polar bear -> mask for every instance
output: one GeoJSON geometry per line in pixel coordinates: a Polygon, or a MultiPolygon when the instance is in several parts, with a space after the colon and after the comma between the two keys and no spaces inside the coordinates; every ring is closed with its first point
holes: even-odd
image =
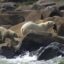
{"type": "Polygon", "coordinates": [[[13,39],[18,37],[16,33],[13,31],[9,29],[3,28],[5,27],[0,26],[0,40],[3,42],[5,42],[6,37],[7,38],[11,38],[9,39],[15,40],[13,39]]]}
{"type": "Polygon", "coordinates": [[[25,24],[23,24],[20,30],[21,31],[21,36],[22,38],[21,38],[21,41],[18,44],[17,46],[14,46],[15,49],[18,50],[20,48],[23,40],[29,33],[36,33],[39,34],[40,32],[42,32],[42,35],[44,33],[46,34],[47,33],[48,34],[47,31],[48,31],[48,29],[53,28],[55,24],[55,22],[54,21],[47,21],[47,22],[38,23],[38,24],[33,22],[33,21],[28,21],[28,22],[26,22],[25,24]],[[45,32],[46,32],[46,33],[45,32]]]}
{"type": "Polygon", "coordinates": [[[54,21],[50,21],[44,22],[37,24],[31,21],[26,22],[28,23],[23,24],[20,30],[21,32],[22,37],[24,37],[30,33],[32,33],[43,32],[43,31],[45,32],[49,31],[47,30],[54,27],[53,26],[55,25],[55,22],[54,21]]]}
{"type": "Polygon", "coordinates": [[[7,31],[7,29],[1,26],[0,27],[0,40],[3,41],[4,41],[3,38],[4,40],[4,35],[7,31]]]}

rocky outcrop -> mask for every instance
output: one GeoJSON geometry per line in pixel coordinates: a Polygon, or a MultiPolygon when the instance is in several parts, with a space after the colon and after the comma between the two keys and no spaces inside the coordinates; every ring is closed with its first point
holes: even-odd
{"type": "Polygon", "coordinates": [[[53,42],[51,43],[43,49],[42,50],[40,53],[40,55],[38,57],[39,60],[45,59],[46,60],[53,58],[60,55],[64,56],[64,52],[63,47],[64,49],[64,44],[62,44],[58,42],[53,42]]]}
{"type": "Polygon", "coordinates": [[[10,47],[10,48],[6,46],[2,46],[0,49],[0,55],[4,56],[8,58],[13,58],[15,54],[15,51],[13,47],[10,47]]]}
{"type": "Polygon", "coordinates": [[[64,56],[64,37],[60,36],[54,36],[50,33],[46,33],[45,35],[45,32],[42,36],[42,34],[36,34],[30,33],[32,34],[29,34],[25,37],[23,41],[20,41],[18,45],[19,45],[18,49],[11,46],[11,47],[6,46],[8,45],[4,46],[5,45],[0,46],[0,55],[4,56],[8,58],[13,58],[13,57],[21,54],[21,56],[24,52],[29,51],[30,53],[30,55],[37,55],[38,56],[38,60],[42,60],[43,59],[47,60],[55,57],[60,55],[64,56]],[[4,54],[4,52],[5,52],[5,53],[4,54]]]}
{"type": "Polygon", "coordinates": [[[4,13],[0,15],[0,25],[15,25],[25,21],[25,18],[24,17],[19,15],[9,14],[4,13]],[[20,22],[20,20],[21,20],[21,21],[20,22]]]}
{"type": "Polygon", "coordinates": [[[58,31],[57,30],[58,34],[58,35],[63,36],[64,36],[64,23],[60,25],[58,31]]]}
{"type": "Polygon", "coordinates": [[[51,59],[52,58],[59,55],[64,55],[64,53],[63,53],[64,51],[63,51],[63,47],[64,47],[64,37],[61,36],[54,36],[53,38],[52,34],[48,33],[46,35],[37,35],[37,34],[34,34],[33,33],[28,35],[26,38],[23,40],[22,43],[20,42],[21,44],[18,45],[20,46],[19,50],[16,52],[16,55],[18,55],[21,54],[21,52],[23,52],[23,51],[28,51],[31,52],[31,55],[32,55],[32,52],[34,52],[36,56],[37,55],[38,56],[38,60],[41,60],[44,59],[47,60],[47,59],[51,59]],[[38,49],[41,47],[43,48],[40,51],[37,52],[38,49]],[[58,45],[57,44],[58,44],[58,45]],[[37,53],[36,52],[37,52],[37,53]],[[51,54],[51,55],[50,55],[51,54]]]}
{"type": "Polygon", "coordinates": [[[16,6],[16,3],[12,2],[7,2],[3,3],[0,3],[0,11],[11,11],[15,10],[16,6]]]}
{"type": "Polygon", "coordinates": [[[57,42],[63,43],[62,41],[63,41],[63,38],[61,38],[61,36],[55,36],[55,37],[52,37],[52,34],[49,33],[45,33],[43,35],[42,34],[38,35],[38,34],[33,34],[33,33],[28,35],[27,37],[24,38],[24,40],[22,42],[21,48],[22,50],[28,50],[31,51],[36,49],[38,49],[38,45],[39,47],[41,46],[44,46],[44,47],[46,46],[52,42],[58,41],[57,42]],[[41,45],[39,46],[39,45],[41,45]],[[32,48],[34,48],[32,49],[32,48]],[[30,48],[31,47],[31,48],[30,48]]]}
{"type": "Polygon", "coordinates": [[[28,15],[27,17],[26,15],[26,21],[31,21],[29,20],[33,21],[38,20],[41,18],[41,14],[40,11],[36,10],[32,10],[28,15]]]}

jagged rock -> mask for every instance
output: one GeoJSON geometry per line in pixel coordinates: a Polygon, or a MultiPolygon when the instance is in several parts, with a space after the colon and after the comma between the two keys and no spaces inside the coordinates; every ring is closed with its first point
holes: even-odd
{"type": "Polygon", "coordinates": [[[53,6],[57,4],[54,2],[36,2],[35,4],[34,2],[32,9],[43,9],[48,6],[53,6]]]}
{"type": "Polygon", "coordinates": [[[32,34],[28,34],[21,43],[21,40],[18,45],[19,45],[18,51],[17,48],[11,47],[13,46],[9,47],[7,45],[5,46],[2,45],[0,48],[0,55],[4,56],[8,58],[13,58],[13,57],[18,55],[21,54],[22,55],[24,51],[28,51],[32,53],[30,55],[34,53],[34,54],[38,56],[38,60],[46,59],[44,60],[50,59],[56,56],[60,55],[64,56],[64,37],[60,36],[54,36],[50,33],[42,34],[44,35],[40,34],[36,34],[30,33],[32,34]],[[37,51],[41,46],[42,48],[42,49],[38,51],[37,51]],[[5,53],[4,54],[4,52],[5,52],[5,53]],[[37,53],[36,54],[36,52],[37,52],[37,53]]]}
{"type": "Polygon", "coordinates": [[[3,11],[10,11],[15,10],[16,7],[16,3],[12,2],[6,2],[4,3],[0,3],[0,10],[3,11]]]}
{"type": "Polygon", "coordinates": [[[64,36],[64,23],[60,25],[57,32],[58,32],[58,35],[63,36],[64,36]]]}
{"type": "Polygon", "coordinates": [[[63,43],[64,39],[63,41],[64,38],[58,37],[51,37],[53,36],[49,33],[46,33],[44,37],[44,35],[32,34],[34,33],[30,34],[26,37],[25,38],[22,42],[23,43],[19,42],[21,43],[20,50],[20,51],[25,50],[29,51],[33,51],[37,49],[42,46],[46,46],[52,42],[56,41],[62,43],[63,43]]]}
{"type": "Polygon", "coordinates": [[[1,26],[6,28],[8,29],[13,26],[11,25],[1,25],[1,26]]]}
{"type": "Polygon", "coordinates": [[[64,44],[62,44],[58,42],[52,42],[52,43],[45,47],[41,52],[40,56],[37,58],[40,60],[44,59],[47,60],[55,57],[60,55],[64,56],[64,51],[63,47],[64,49],[64,44]]]}
{"type": "Polygon", "coordinates": [[[5,14],[0,15],[0,25],[15,25],[25,21],[25,18],[23,16],[11,14],[7,14],[3,13],[5,14]],[[20,20],[21,20],[21,21],[20,22],[20,20]]]}
{"type": "Polygon", "coordinates": [[[5,56],[7,58],[13,58],[15,53],[15,51],[13,47],[10,47],[10,48],[6,46],[2,46],[0,49],[0,55],[5,56]]]}
{"type": "MultiPolygon", "coordinates": [[[[50,33],[47,33],[47,35],[42,35],[41,33],[39,36],[38,34],[33,34],[32,32],[31,34],[27,35],[27,37],[25,37],[25,39],[22,41],[22,43],[20,42],[21,44],[19,44],[19,49],[16,51],[16,53],[14,54],[19,55],[19,54],[22,54],[23,51],[29,51],[29,52],[32,52],[33,51],[33,52],[36,52],[40,47],[43,47],[43,49],[41,51],[42,54],[39,56],[38,60],[42,60],[42,59],[50,59],[56,56],[58,56],[58,55],[64,55],[64,53],[63,53],[64,51],[62,50],[60,51],[60,48],[63,49],[63,46],[62,45],[64,44],[64,37],[61,36],[53,36],[50,33]],[[56,45],[57,43],[59,43],[59,45],[56,45]],[[44,52],[42,52],[43,50],[46,50],[44,52]],[[53,44],[51,44],[53,42],[53,44]],[[58,47],[59,49],[57,49],[58,47]],[[48,57],[49,54],[49,57],[48,57]],[[54,46],[56,46],[54,47],[54,46]],[[57,51],[59,51],[57,52],[57,51]],[[50,54],[52,54],[50,55],[50,54]],[[55,42],[55,43],[54,43],[55,42]],[[56,48],[55,47],[56,47],[56,48]],[[60,47],[60,48],[59,48],[60,47]],[[47,53],[48,53],[48,54],[47,53]],[[47,54],[47,55],[46,54],[47,54]]],[[[37,54],[37,53],[36,53],[37,54]]]]}
{"type": "Polygon", "coordinates": [[[28,15],[27,17],[26,15],[26,21],[31,21],[29,20],[33,21],[38,20],[41,18],[41,12],[37,10],[32,10],[28,15]]]}

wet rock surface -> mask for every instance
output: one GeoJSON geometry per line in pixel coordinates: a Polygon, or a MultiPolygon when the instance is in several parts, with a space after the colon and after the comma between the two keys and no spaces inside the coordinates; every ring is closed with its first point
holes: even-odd
{"type": "MultiPolygon", "coordinates": [[[[15,4],[13,3],[9,4],[9,2],[7,3],[2,4],[4,3],[2,3],[0,10],[1,14],[0,15],[0,25],[6,27],[6,28],[10,28],[11,26],[14,27],[11,25],[15,25],[21,23],[20,26],[20,28],[22,24],[26,19],[26,21],[30,20],[33,21],[31,20],[35,21],[40,19],[44,19],[45,17],[45,19],[49,17],[53,17],[54,18],[52,18],[48,20],[52,20],[52,19],[58,24],[62,23],[58,29],[58,32],[57,30],[59,36],[51,36],[53,35],[49,33],[44,35],[40,34],[32,34],[34,33],[29,34],[25,37],[23,41],[20,41],[18,45],[19,45],[18,48],[19,48],[18,50],[16,46],[16,48],[11,46],[12,47],[8,47],[8,45],[4,46],[4,45],[1,46],[0,44],[0,55],[4,56],[8,58],[12,58],[16,56],[21,55],[25,52],[28,51],[30,52],[30,55],[36,55],[38,56],[38,60],[42,60],[43,59],[47,60],[55,57],[60,55],[64,56],[64,27],[63,23],[64,23],[63,21],[64,19],[62,20],[61,20],[62,18],[60,17],[64,16],[63,12],[64,10],[64,5],[59,6],[54,2],[50,3],[52,2],[48,3],[48,2],[43,3],[41,2],[42,3],[37,2],[37,5],[33,5],[29,8],[27,8],[31,10],[22,10],[22,8],[19,8],[17,11],[16,2],[15,4]],[[58,17],[54,17],[55,16],[59,16],[58,17]]],[[[18,31],[19,28],[17,25],[14,29],[18,31]],[[16,28],[18,27],[18,29],[16,28]]],[[[27,9],[26,6],[25,9],[27,9]]]]}
{"type": "Polygon", "coordinates": [[[62,24],[61,24],[58,30],[58,35],[63,36],[64,36],[64,23],[62,24]]]}
{"type": "Polygon", "coordinates": [[[20,49],[16,52],[16,55],[22,54],[22,52],[24,52],[24,51],[30,51],[32,55],[32,52],[34,52],[36,56],[37,55],[38,56],[38,60],[41,60],[44,59],[47,60],[57,56],[62,55],[63,56],[64,55],[64,38],[60,36],[57,37],[57,36],[56,37],[52,37],[50,34],[48,36],[38,35],[37,34],[30,34],[23,41],[20,47],[20,49]],[[44,47],[40,50],[40,52],[38,51],[37,53],[36,52],[40,47],[44,47]],[[37,54],[38,53],[38,54],[37,54]]]}
{"type": "Polygon", "coordinates": [[[0,49],[0,55],[4,56],[8,58],[13,58],[14,56],[14,52],[15,52],[13,47],[11,48],[10,48],[6,46],[2,46],[0,49]]]}
{"type": "Polygon", "coordinates": [[[22,44],[21,41],[19,42],[20,44],[19,45],[20,46],[18,50],[16,50],[14,47],[8,47],[7,45],[6,46],[3,46],[3,45],[0,47],[0,55],[7,57],[7,58],[12,58],[16,56],[24,54],[24,52],[29,51],[30,52],[30,55],[37,55],[38,56],[38,60],[42,60],[42,59],[47,60],[55,57],[60,55],[64,56],[64,37],[61,36],[52,36],[52,34],[49,33],[45,35],[40,35],[40,34],[33,34],[33,33],[29,34],[24,38],[24,40],[22,41],[22,44]],[[42,47],[42,48],[41,48],[42,47]],[[40,48],[41,48],[41,49],[40,48]]]}
{"type": "Polygon", "coordinates": [[[44,59],[47,60],[55,57],[60,55],[64,56],[64,44],[60,44],[59,42],[52,42],[52,43],[45,47],[42,51],[43,51],[38,58],[40,60],[44,59]]]}

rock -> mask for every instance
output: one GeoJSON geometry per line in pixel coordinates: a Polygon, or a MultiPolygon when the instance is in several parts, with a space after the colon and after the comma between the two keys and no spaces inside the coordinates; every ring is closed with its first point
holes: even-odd
{"type": "Polygon", "coordinates": [[[0,25],[15,25],[21,23],[25,21],[25,18],[22,16],[21,16],[18,14],[15,15],[15,12],[14,14],[10,13],[12,14],[8,13],[4,13],[0,15],[0,25]]]}
{"type": "Polygon", "coordinates": [[[36,1],[38,2],[34,3],[32,9],[38,9],[36,10],[43,9],[48,6],[53,6],[57,4],[53,2],[44,2],[38,1],[40,2],[36,1]]]}
{"type": "Polygon", "coordinates": [[[54,41],[53,40],[51,37],[51,34],[48,34],[47,32],[46,36],[45,36],[41,34],[39,35],[31,33],[32,34],[27,35],[24,39],[24,40],[19,42],[18,46],[19,44],[18,48],[19,46],[19,49],[16,54],[19,54],[23,51],[31,51],[29,52],[37,50],[38,48],[42,46],[46,46],[50,43],[54,41]],[[50,36],[50,37],[49,38],[49,36],[50,36]]]}
{"type": "Polygon", "coordinates": [[[28,15],[27,17],[26,15],[26,19],[25,17],[26,21],[31,21],[29,20],[34,21],[39,20],[41,17],[41,12],[37,10],[32,10],[28,15]]]}
{"type": "Polygon", "coordinates": [[[64,56],[64,37],[61,36],[54,36],[51,33],[44,33],[44,34],[42,34],[40,33],[40,34],[34,34],[34,33],[29,34],[24,38],[24,40],[19,42],[19,44],[18,44],[18,48],[17,47],[16,48],[11,46],[11,47],[8,47],[7,45],[2,45],[2,46],[0,46],[0,55],[7,57],[7,58],[13,58],[13,57],[21,54],[22,55],[24,51],[28,51],[31,53],[30,55],[34,54],[38,56],[38,60],[42,60],[42,59],[48,60],[48,59],[50,59],[59,55],[61,55],[64,56]],[[4,52],[6,52],[4,53],[4,52]],[[42,48],[41,47],[42,47],[42,48]],[[40,48],[41,48],[41,49],[40,48]]]}
{"type": "Polygon", "coordinates": [[[1,26],[6,28],[8,29],[13,26],[11,25],[1,25],[1,26]]]}
{"type": "MultiPolygon", "coordinates": [[[[9,40],[8,39],[6,43],[0,43],[0,55],[6,57],[6,58],[12,58],[17,55],[15,54],[16,52],[15,51],[16,49],[13,47],[13,45],[9,45],[9,43],[11,43],[11,42],[9,42],[9,40]]],[[[18,44],[18,41],[15,42],[12,42],[14,45],[17,45],[18,44]]],[[[12,41],[12,40],[11,40],[12,41]]]]}
{"type": "Polygon", "coordinates": [[[58,32],[58,35],[63,36],[64,36],[64,23],[60,25],[57,32],[58,32]]]}
{"type": "MultiPolygon", "coordinates": [[[[16,49],[18,49],[15,54],[14,54],[19,55],[19,54],[22,54],[23,51],[29,51],[29,52],[34,52],[35,53],[40,47],[43,47],[43,49],[41,49],[41,53],[40,53],[41,55],[40,56],[38,55],[37,56],[39,56],[38,60],[41,60],[41,59],[50,59],[54,57],[55,57],[61,54],[61,55],[64,55],[64,53],[63,53],[64,51],[63,50],[60,51],[60,48],[63,49],[63,47],[64,45],[63,44],[64,44],[64,37],[61,36],[54,36],[51,34],[50,33],[47,33],[42,35],[42,34],[33,34],[33,33],[27,35],[22,42],[20,41],[18,48],[19,47],[19,49],[17,48],[16,49]],[[60,43],[57,45],[57,43],[60,43]],[[44,52],[42,52],[44,50],[44,52]],[[59,48],[59,51],[58,48],[59,48]],[[48,57],[49,54],[49,57],[48,57]],[[59,46],[59,45],[61,45],[59,46]],[[59,48],[59,47],[61,47],[59,48]],[[53,43],[52,42],[53,42],[53,43]],[[55,43],[54,43],[55,42],[55,43]],[[52,44],[51,43],[52,43],[52,44]],[[56,47],[56,48],[55,48],[56,47]],[[58,52],[57,51],[58,51],[58,52]],[[47,54],[48,53],[48,54],[47,54]],[[50,55],[51,54],[51,55],[50,55]]],[[[36,53],[35,55],[38,54],[36,53]]]]}
{"type": "Polygon", "coordinates": [[[27,35],[23,41],[21,42],[20,40],[19,47],[19,53],[21,53],[23,51],[32,51],[36,50],[40,47],[42,46],[46,46],[50,43],[54,41],[54,38],[53,40],[50,33],[46,33],[44,37],[44,33],[43,35],[41,34],[39,35],[31,33],[32,34],[27,35]]]}
{"type": "MultiPolygon", "coordinates": [[[[12,16],[10,16],[9,20],[11,20],[11,24],[14,25],[16,25],[25,21],[25,18],[22,16],[18,14],[16,16],[15,13],[12,13],[11,12],[12,16]]],[[[10,14],[9,13],[9,15],[10,15],[10,14]]]]}
{"type": "Polygon", "coordinates": [[[47,60],[53,58],[57,56],[62,55],[64,56],[64,44],[63,44],[56,42],[52,42],[52,43],[45,47],[41,52],[42,52],[38,58],[38,60],[42,60],[43,59],[47,60]]]}
{"type": "Polygon", "coordinates": [[[12,2],[6,2],[4,3],[0,3],[0,9],[3,9],[0,11],[5,11],[3,12],[7,11],[11,11],[15,9],[16,7],[16,3],[12,2]]]}
{"type": "Polygon", "coordinates": [[[7,58],[13,58],[15,53],[15,51],[13,47],[10,48],[6,46],[2,46],[0,49],[0,55],[5,56],[7,58]]]}

